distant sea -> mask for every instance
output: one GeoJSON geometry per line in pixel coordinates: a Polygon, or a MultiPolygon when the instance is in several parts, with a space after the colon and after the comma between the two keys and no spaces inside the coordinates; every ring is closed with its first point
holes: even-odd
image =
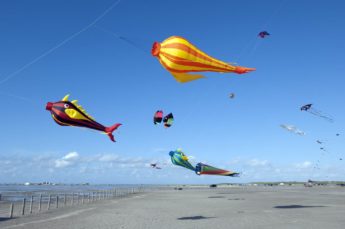
{"type": "MultiPolygon", "coordinates": [[[[88,185],[74,184],[76,185],[69,184],[61,185],[63,184],[55,185],[34,185],[12,184],[0,184],[0,193],[2,196],[2,200],[6,199],[14,201],[21,200],[25,197],[29,197],[32,195],[36,196],[42,194],[44,195],[49,194],[61,194],[84,193],[100,191],[115,189],[137,188],[143,185],[127,185],[121,184],[117,185],[113,184],[105,185],[107,184],[99,185],[88,185]]],[[[146,187],[150,185],[145,185],[146,187]]]]}
{"type": "Polygon", "coordinates": [[[93,191],[104,190],[108,190],[116,188],[130,188],[139,187],[143,185],[121,184],[105,184],[94,185],[72,184],[62,184],[50,185],[52,184],[46,185],[47,184],[42,185],[38,185],[34,184],[34,185],[12,184],[0,184],[0,193],[23,192],[84,192],[93,191]]]}
{"type": "Polygon", "coordinates": [[[45,185],[33,185],[13,184],[0,184],[0,193],[5,194],[3,193],[8,193],[28,192],[41,194],[40,193],[52,192],[56,193],[73,192],[84,192],[104,190],[109,190],[117,188],[130,188],[139,187],[143,185],[120,184],[108,184],[92,185],[70,184],[45,185]]]}

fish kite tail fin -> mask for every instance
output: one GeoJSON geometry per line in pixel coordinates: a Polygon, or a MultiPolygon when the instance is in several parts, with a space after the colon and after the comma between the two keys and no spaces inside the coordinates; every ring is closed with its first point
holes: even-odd
{"type": "Polygon", "coordinates": [[[257,70],[254,68],[249,68],[240,66],[236,66],[234,72],[240,74],[247,73],[253,71],[257,70]]]}
{"type": "Polygon", "coordinates": [[[117,123],[112,126],[108,127],[105,128],[106,135],[107,134],[108,135],[111,141],[115,142],[115,139],[112,133],[114,131],[120,126],[123,124],[117,123]]]}

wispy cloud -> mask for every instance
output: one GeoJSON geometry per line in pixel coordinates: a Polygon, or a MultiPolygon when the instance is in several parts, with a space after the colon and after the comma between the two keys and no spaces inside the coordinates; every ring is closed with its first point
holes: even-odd
{"type": "MultiPolygon", "coordinates": [[[[55,182],[71,182],[120,183],[136,182],[141,184],[145,181],[148,183],[187,183],[228,182],[230,180],[225,178],[212,176],[196,176],[193,172],[178,166],[172,164],[168,156],[150,158],[123,156],[121,154],[109,153],[104,153],[89,155],[78,152],[70,152],[61,154],[53,153],[30,157],[28,154],[17,155],[9,155],[0,158],[0,182],[36,182],[48,180],[55,182]],[[162,168],[161,170],[153,169],[148,165],[152,162],[157,163],[162,168]]],[[[345,167],[323,164],[316,171],[314,162],[310,160],[299,161],[282,164],[276,164],[266,158],[245,158],[237,157],[227,163],[219,162],[210,162],[208,163],[220,168],[241,172],[241,176],[235,180],[229,182],[243,182],[266,180],[293,180],[322,179],[326,176],[339,180],[344,179],[345,167]]]]}
{"type": "Polygon", "coordinates": [[[106,155],[101,155],[98,160],[101,162],[116,162],[119,158],[119,156],[114,154],[104,154],[106,155]]]}
{"type": "Polygon", "coordinates": [[[315,162],[308,160],[297,162],[282,163],[276,164],[268,159],[258,158],[243,158],[239,157],[229,161],[226,166],[236,171],[241,172],[241,178],[246,181],[273,181],[294,180],[301,181],[309,179],[319,179],[321,180],[330,178],[335,179],[341,180],[345,178],[343,174],[345,172],[345,168],[339,165],[332,165],[324,161],[317,167],[315,162]]]}
{"type": "Polygon", "coordinates": [[[248,161],[247,164],[248,165],[253,167],[260,166],[267,166],[269,162],[267,161],[269,160],[266,160],[252,159],[248,161]]]}
{"type": "Polygon", "coordinates": [[[307,169],[312,167],[313,163],[309,161],[305,161],[301,163],[296,163],[295,166],[297,169],[307,169]]]}
{"type": "Polygon", "coordinates": [[[292,125],[281,124],[280,127],[281,127],[287,130],[288,131],[296,134],[302,136],[306,135],[307,134],[303,131],[292,125]]]}
{"type": "Polygon", "coordinates": [[[80,158],[79,154],[76,152],[71,152],[67,154],[60,159],[55,160],[55,167],[58,168],[63,168],[75,165],[78,161],[80,158]]]}

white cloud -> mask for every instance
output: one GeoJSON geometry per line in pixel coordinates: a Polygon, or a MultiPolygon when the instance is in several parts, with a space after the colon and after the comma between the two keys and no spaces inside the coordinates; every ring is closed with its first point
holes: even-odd
{"type": "Polygon", "coordinates": [[[119,156],[114,154],[104,154],[106,155],[101,155],[99,159],[100,162],[114,162],[118,160],[119,158],[119,156]]]}
{"type": "Polygon", "coordinates": [[[268,165],[268,161],[266,160],[252,159],[248,161],[247,164],[247,165],[255,167],[258,166],[264,166],[268,165]]]}
{"type": "Polygon", "coordinates": [[[241,163],[241,159],[239,158],[235,158],[231,160],[227,163],[230,165],[236,165],[240,163],[241,163]]]}
{"type": "Polygon", "coordinates": [[[303,161],[305,162],[295,164],[295,168],[300,169],[307,169],[312,167],[312,162],[308,161],[303,161]]]}
{"type": "Polygon", "coordinates": [[[78,153],[76,152],[72,152],[67,154],[60,159],[55,160],[55,167],[58,168],[63,168],[68,167],[74,165],[78,162],[78,160],[80,157],[78,153]]]}
{"type": "Polygon", "coordinates": [[[72,161],[77,160],[79,158],[79,154],[76,152],[72,152],[70,153],[69,153],[63,157],[63,160],[72,161]]]}
{"type": "MultiPolygon", "coordinates": [[[[208,176],[196,176],[193,172],[171,163],[170,159],[166,154],[160,157],[148,158],[128,156],[124,157],[120,154],[108,153],[85,155],[75,152],[70,152],[60,156],[55,153],[44,154],[31,156],[27,154],[13,154],[0,157],[0,182],[37,182],[46,181],[72,183],[80,182],[103,183],[123,183],[127,182],[134,183],[177,183],[186,175],[183,183],[212,182],[221,182],[222,177],[208,176]],[[158,164],[163,169],[159,170],[151,169],[149,165],[150,161],[158,164]]],[[[306,159],[299,161],[281,163],[275,164],[266,158],[249,158],[237,157],[227,163],[217,162],[210,162],[210,164],[220,168],[241,172],[241,176],[232,182],[265,181],[324,179],[327,177],[340,180],[344,179],[345,169],[339,164],[332,164],[324,161],[316,171],[314,161],[306,159]]]]}
{"type": "Polygon", "coordinates": [[[103,154],[99,155],[98,156],[98,162],[109,165],[112,167],[117,167],[115,166],[124,167],[141,167],[145,166],[145,164],[149,163],[150,159],[144,159],[140,157],[122,157],[116,154],[103,154]]]}

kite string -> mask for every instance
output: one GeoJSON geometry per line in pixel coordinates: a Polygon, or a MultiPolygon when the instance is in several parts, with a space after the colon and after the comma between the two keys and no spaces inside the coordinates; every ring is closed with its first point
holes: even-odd
{"type": "Polygon", "coordinates": [[[130,39],[127,37],[121,36],[114,32],[108,29],[102,28],[104,27],[94,26],[94,28],[95,28],[111,35],[125,42],[144,53],[148,55],[149,55],[147,51],[143,48],[138,45],[130,39]]]}
{"type": "MultiPolygon", "coordinates": [[[[253,56],[257,49],[261,45],[262,41],[261,40],[263,39],[258,39],[258,38],[256,35],[254,39],[249,41],[247,45],[246,44],[245,49],[242,49],[239,56],[238,56],[236,61],[239,61],[245,50],[246,52],[249,47],[253,47],[247,52],[249,54],[246,56],[250,57],[253,56]]],[[[288,0],[282,0],[278,6],[273,13],[271,13],[269,17],[266,21],[266,22],[261,25],[261,29],[262,27],[263,29],[269,25],[273,19],[278,13],[280,11],[287,1],[288,0]]]]}
{"type": "Polygon", "coordinates": [[[237,56],[237,57],[234,58],[234,62],[237,64],[240,60],[242,56],[252,45],[257,43],[258,41],[257,42],[257,37],[256,37],[249,39],[249,40],[243,47],[237,56]]]}
{"type": "Polygon", "coordinates": [[[315,109],[312,109],[312,108],[306,111],[311,114],[312,114],[321,118],[323,118],[328,121],[331,122],[333,122],[334,121],[332,117],[331,116],[315,109]]]}
{"type": "MultiPolygon", "coordinates": [[[[258,40],[257,36],[253,37],[255,38],[250,38],[248,42],[244,45],[239,54],[235,60],[235,62],[238,62],[242,56],[248,49],[249,48],[253,45],[254,45],[256,51],[256,48],[259,41],[258,40]]],[[[213,91],[217,85],[218,84],[214,84],[213,87],[211,87],[209,91],[213,91]]],[[[197,106],[201,103],[201,99],[200,99],[193,105],[197,106]]],[[[191,109],[185,116],[186,117],[188,116],[192,113],[191,109]]],[[[253,47],[250,52],[252,55],[253,53],[253,47]]],[[[200,134],[200,133],[201,132],[197,133],[200,134]]],[[[197,96],[196,94],[195,97],[197,96]]]]}
{"type": "Polygon", "coordinates": [[[82,33],[86,31],[98,22],[105,16],[122,1],[118,0],[114,3],[101,14],[94,20],[89,24],[65,39],[56,45],[37,57],[32,60],[15,71],[11,73],[6,76],[1,80],[0,81],[0,85],[8,81],[20,73],[46,56],[50,54],[70,41],[82,33]]]}
{"type": "Polygon", "coordinates": [[[271,22],[273,19],[278,13],[288,0],[282,0],[280,3],[280,4],[276,9],[270,16],[267,20],[262,26],[262,28],[264,28],[268,26],[268,24],[271,24],[271,22]]]}
{"type": "MultiPolygon", "coordinates": [[[[256,35],[254,38],[249,39],[248,43],[241,49],[240,53],[235,62],[239,61],[242,56],[247,49],[251,46],[253,45],[253,47],[249,53],[250,53],[250,56],[252,56],[256,50],[260,41],[259,40],[256,35]]],[[[280,4],[276,9],[271,15],[270,17],[263,26],[263,27],[267,26],[274,17],[279,11],[285,3],[288,0],[282,0],[280,3],[280,4]]],[[[194,111],[196,113],[198,108],[197,107],[200,105],[201,101],[201,99],[199,99],[194,105],[196,108],[194,111]]],[[[191,109],[185,116],[185,120],[193,111],[191,109]]],[[[210,89],[210,91],[213,91],[216,86],[217,88],[217,84],[214,84],[210,89]]],[[[199,131],[198,136],[200,136],[202,132],[203,131],[199,131]]]]}
{"type": "Polygon", "coordinates": [[[4,93],[0,91],[0,95],[9,97],[17,99],[28,103],[36,105],[41,107],[42,104],[36,101],[29,99],[29,98],[16,95],[7,93],[4,93]]]}

